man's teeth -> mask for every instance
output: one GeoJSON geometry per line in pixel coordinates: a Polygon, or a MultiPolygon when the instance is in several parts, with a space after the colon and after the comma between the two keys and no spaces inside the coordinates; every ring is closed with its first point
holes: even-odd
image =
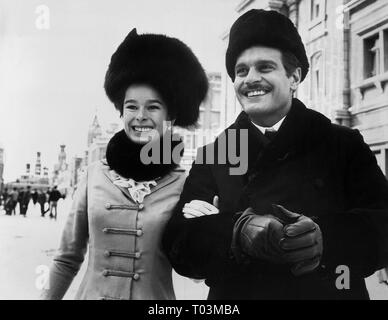
{"type": "Polygon", "coordinates": [[[258,90],[254,91],[251,91],[247,93],[248,98],[249,97],[256,96],[261,96],[266,94],[267,92],[263,90],[258,90]]]}
{"type": "Polygon", "coordinates": [[[134,130],[140,132],[147,132],[152,130],[152,128],[150,127],[134,127],[134,130]]]}

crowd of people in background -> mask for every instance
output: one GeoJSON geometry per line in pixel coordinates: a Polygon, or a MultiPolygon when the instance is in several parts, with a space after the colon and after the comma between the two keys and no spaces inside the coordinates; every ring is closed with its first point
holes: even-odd
{"type": "Polygon", "coordinates": [[[27,186],[26,188],[22,187],[18,189],[17,187],[9,188],[4,188],[3,192],[0,195],[0,205],[5,211],[5,215],[16,215],[16,210],[17,204],[19,209],[19,214],[27,218],[27,214],[30,202],[32,200],[33,205],[39,204],[41,216],[44,217],[49,211],[49,217],[57,220],[57,204],[60,199],[65,197],[57,188],[57,186],[55,186],[46,190],[40,189],[35,189],[31,190],[31,186],[27,186]]]}

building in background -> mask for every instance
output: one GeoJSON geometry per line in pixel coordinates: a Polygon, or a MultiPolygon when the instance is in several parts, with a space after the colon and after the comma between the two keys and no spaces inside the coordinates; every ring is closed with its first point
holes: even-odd
{"type": "Polygon", "coordinates": [[[19,178],[14,181],[6,183],[5,186],[9,189],[14,187],[18,188],[24,188],[30,186],[32,190],[40,189],[46,191],[50,186],[50,182],[48,174],[48,168],[43,166],[43,175],[40,169],[42,164],[41,163],[41,153],[37,151],[37,156],[34,168],[36,169],[33,172],[30,163],[26,163],[25,173],[20,176],[19,178]]]}
{"type": "Polygon", "coordinates": [[[51,185],[53,186],[57,186],[59,191],[65,196],[67,196],[71,190],[71,174],[69,169],[69,165],[66,160],[67,154],[66,156],[65,145],[60,145],[60,151],[58,155],[58,163],[54,165],[54,168],[51,180],[51,185]]]}
{"type": "MultiPolygon", "coordinates": [[[[388,132],[388,1],[382,0],[241,0],[236,2],[236,18],[252,8],[261,9],[275,10],[289,17],[297,27],[305,46],[310,65],[310,70],[305,80],[299,87],[295,95],[309,107],[324,114],[335,123],[351,127],[360,130],[365,140],[375,153],[381,169],[387,175],[388,132]]],[[[226,113],[225,118],[227,126],[231,124],[240,112],[241,108],[235,97],[232,83],[225,70],[222,74],[223,102],[222,108],[226,113]]],[[[227,30],[222,36],[226,50],[229,35],[227,30]]]]}
{"type": "Polygon", "coordinates": [[[200,114],[198,122],[199,127],[194,130],[176,129],[176,130],[182,137],[184,142],[185,148],[184,154],[180,165],[186,170],[190,169],[193,161],[195,160],[196,154],[198,148],[213,141],[216,137],[226,126],[226,115],[225,108],[222,108],[221,72],[207,72],[209,84],[209,89],[206,97],[200,107],[200,114]]]}
{"type": "Polygon", "coordinates": [[[354,1],[347,2],[345,9],[348,21],[349,33],[349,45],[350,57],[349,61],[350,89],[350,97],[351,105],[350,110],[352,127],[356,128],[360,131],[375,154],[378,162],[384,173],[388,175],[388,2],[385,0],[374,0],[354,1]]]}

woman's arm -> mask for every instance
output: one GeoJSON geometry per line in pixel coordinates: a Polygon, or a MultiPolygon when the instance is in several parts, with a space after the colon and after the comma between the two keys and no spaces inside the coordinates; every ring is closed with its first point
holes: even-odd
{"type": "Polygon", "coordinates": [[[57,300],[62,299],[79,269],[84,259],[85,254],[87,250],[87,245],[89,236],[88,227],[87,204],[87,175],[85,174],[78,184],[76,193],[73,202],[62,236],[59,250],[57,254],[54,258],[50,270],[49,281],[46,287],[42,293],[41,298],[47,300],[57,300]]]}

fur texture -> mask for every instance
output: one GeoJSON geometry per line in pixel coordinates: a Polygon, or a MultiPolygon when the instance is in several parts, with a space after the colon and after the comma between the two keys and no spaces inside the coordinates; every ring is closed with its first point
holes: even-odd
{"type": "MultiPolygon", "coordinates": [[[[164,164],[162,156],[164,152],[169,152],[171,155],[173,149],[184,142],[180,141],[171,141],[171,149],[167,150],[164,150],[163,145],[163,138],[158,140],[156,143],[160,143],[160,164],[143,164],[140,158],[140,152],[143,146],[143,145],[134,143],[128,138],[124,130],[121,130],[112,137],[107,146],[106,157],[109,167],[125,178],[131,178],[137,181],[147,181],[162,177],[177,167],[179,163],[175,163],[173,158],[170,163],[164,164]]],[[[183,145],[182,150],[179,157],[183,157],[183,145]]],[[[164,135],[168,138],[170,136],[164,135]]]]}
{"type": "Polygon", "coordinates": [[[307,75],[309,68],[309,64],[304,45],[298,32],[292,21],[283,15],[275,11],[271,11],[252,9],[239,17],[231,27],[229,38],[229,43],[226,54],[226,68],[229,75],[233,82],[235,78],[235,66],[238,56],[246,49],[256,45],[260,45],[278,49],[282,51],[288,51],[295,55],[301,64],[302,70],[302,82],[307,75]]]}
{"type": "Polygon", "coordinates": [[[159,93],[166,103],[170,116],[176,119],[174,125],[182,127],[188,127],[196,125],[199,115],[199,106],[206,96],[208,89],[208,80],[203,68],[191,49],[178,39],[156,34],[146,34],[138,35],[134,28],[127,36],[112,56],[106,75],[104,86],[108,97],[114,103],[116,108],[122,113],[124,95],[128,87],[132,84],[147,84],[151,86],[159,93]]]}

